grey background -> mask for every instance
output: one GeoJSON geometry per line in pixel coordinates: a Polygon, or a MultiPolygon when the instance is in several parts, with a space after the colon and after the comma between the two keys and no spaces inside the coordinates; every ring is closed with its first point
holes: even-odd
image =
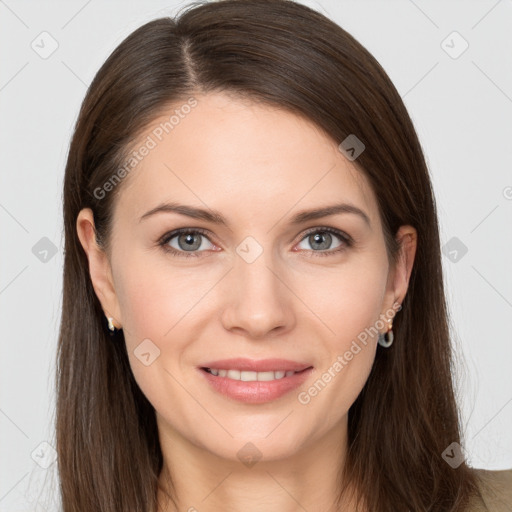
{"type": "MultiPolygon", "coordinates": [[[[494,469],[512,468],[512,378],[512,271],[512,122],[512,1],[357,1],[321,0],[302,2],[326,14],[359,40],[379,61],[390,76],[404,100],[418,132],[431,172],[440,215],[444,271],[454,330],[454,342],[459,360],[456,376],[465,435],[464,449],[472,466],[494,469]],[[456,30],[470,46],[461,54],[463,41],[450,34],[456,30]]],[[[72,128],[88,84],[111,51],[131,32],[148,20],[172,14],[186,2],[164,1],[0,1],[0,123],[1,127],[0,248],[0,346],[0,511],[58,510],[51,487],[57,484],[53,445],[55,350],[61,311],[62,239],[61,189],[65,162],[72,128]],[[38,52],[51,50],[51,37],[59,44],[55,52],[44,59],[38,52]],[[52,37],[39,35],[46,30],[52,37]]]]}

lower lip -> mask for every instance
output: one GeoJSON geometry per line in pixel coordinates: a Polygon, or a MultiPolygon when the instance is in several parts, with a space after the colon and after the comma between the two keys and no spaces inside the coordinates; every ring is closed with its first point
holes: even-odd
{"type": "Polygon", "coordinates": [[[232,379],[225,377],[216,376],[200,368],[198,370],[203,375],[214,390],[230,398],[241,402],[257,404],[271,401],[281,397],[300,386],[309,376],[314,369],[311,367],[291,376],[269,381],[241,381],[232,379]]]}

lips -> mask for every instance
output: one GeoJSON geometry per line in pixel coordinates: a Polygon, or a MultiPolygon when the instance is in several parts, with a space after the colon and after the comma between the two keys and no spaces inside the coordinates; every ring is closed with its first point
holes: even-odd
{"type": "Polygon", "coordinates": [[[313,371],[312,365],[300,362],[281,359],[253,360],[241,358],[212,361],[197,368],[199,372],[213,390],[233,400],[250,404],[262,404],[282,397],[306,382],[313,371]]]}

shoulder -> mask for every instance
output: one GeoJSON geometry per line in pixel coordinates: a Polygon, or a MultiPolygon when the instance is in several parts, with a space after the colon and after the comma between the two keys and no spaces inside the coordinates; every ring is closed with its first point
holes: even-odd
{"type": "Polygon", "coordinates": [[[508,512],[512,510],[512,469],[504,470],[488,470],[475,468],[474,470],[478,480],[479,486],[480,496],[473,499],[470,503],[467,512],[508,512]]]}

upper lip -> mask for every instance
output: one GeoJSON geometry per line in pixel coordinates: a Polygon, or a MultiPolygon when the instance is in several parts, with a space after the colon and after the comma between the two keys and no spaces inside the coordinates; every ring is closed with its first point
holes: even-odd
{"type": "Polygon", "coordinates": [[[244,371],[253,371],[258,372],[273,371],[277,371],[281,370],[286,371],[292,371],[299,372],[312,366],[312,365],[295,361],[283,359],[275,359],[253,360],[245,358],[233,358],[231,359],[226,359],[209,362],[201,365],[201,368],[226,369],[230,369],[244,371]]]}

